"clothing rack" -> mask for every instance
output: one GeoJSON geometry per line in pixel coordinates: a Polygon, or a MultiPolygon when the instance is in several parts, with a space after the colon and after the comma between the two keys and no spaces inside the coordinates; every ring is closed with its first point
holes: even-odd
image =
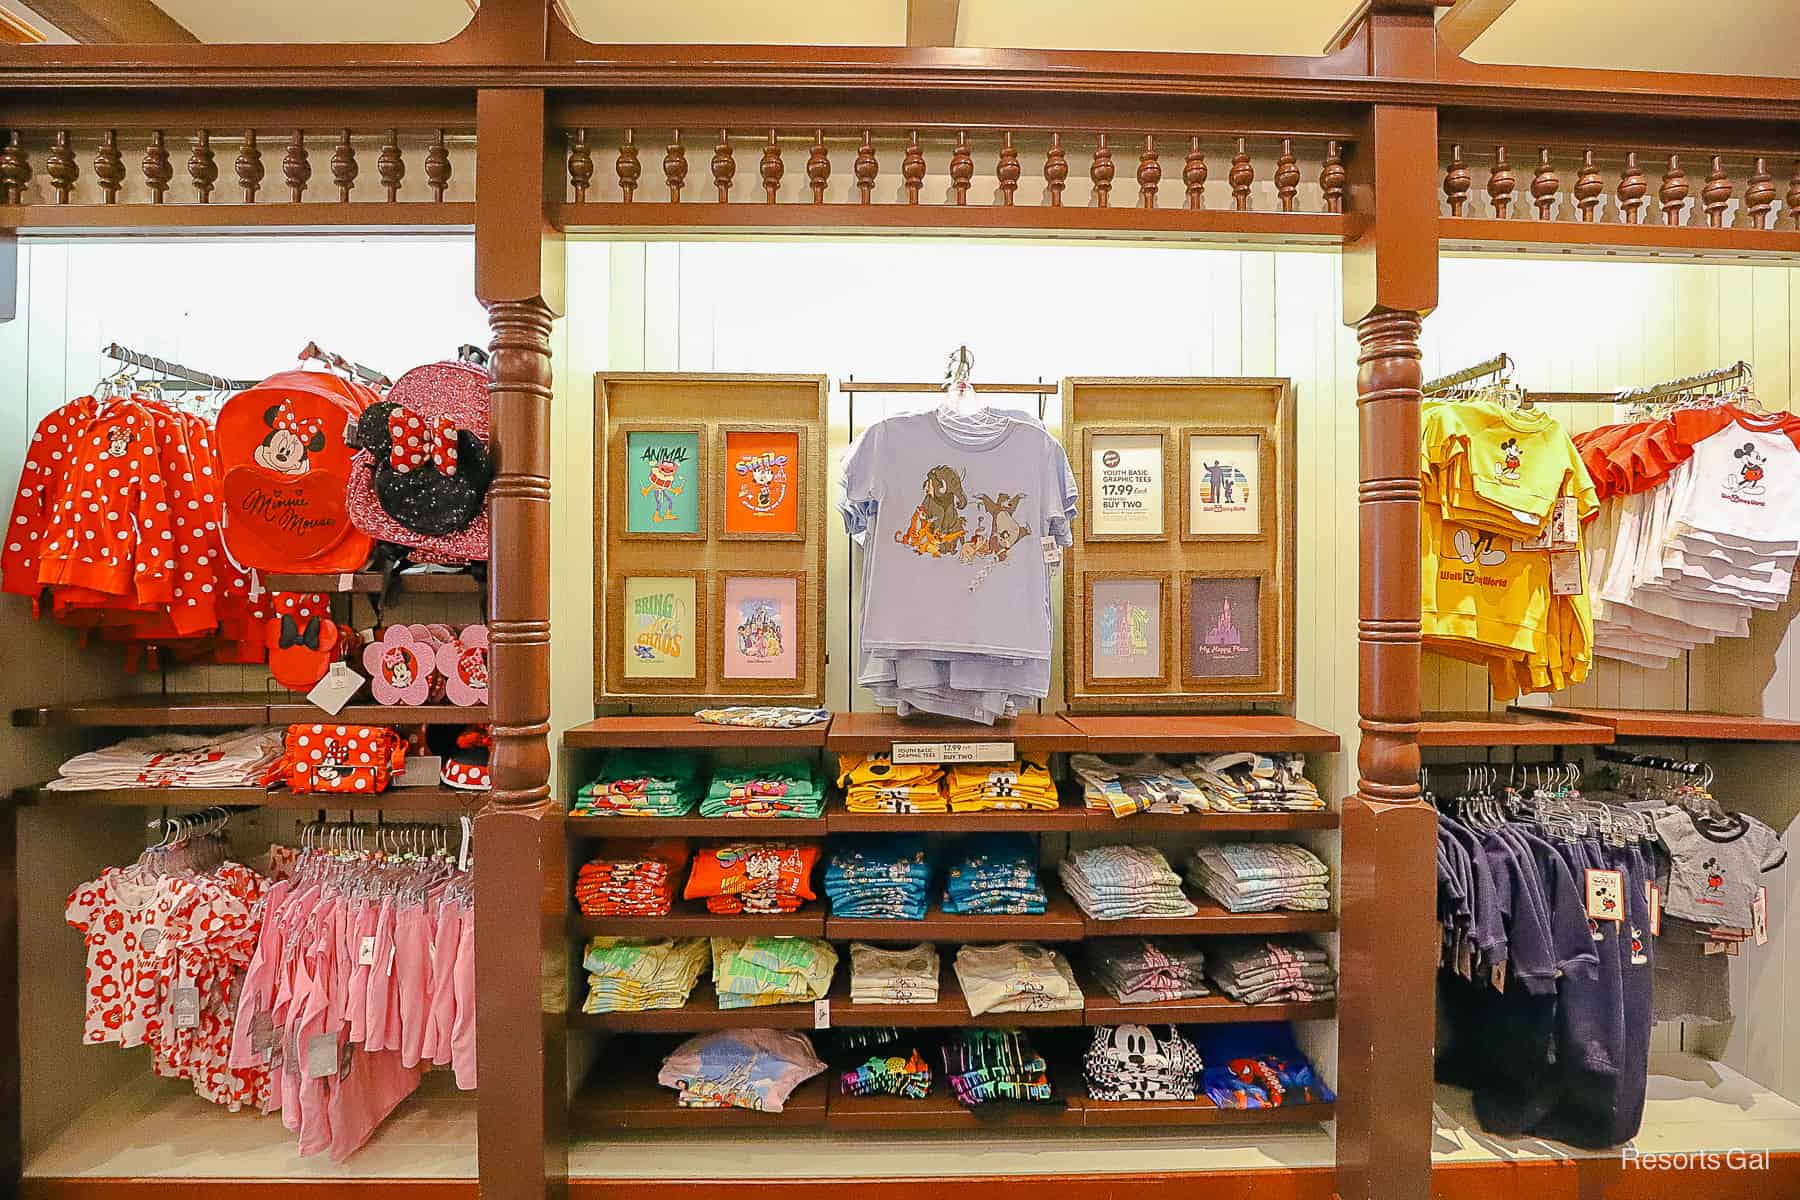
{"type": "Polygon", "coordinates": [[[1516,365],[1507,353],[1503,352],[1494,357],[1458,371],[1427,382],[1421,390],[1423,396],[1429,397],[1496,374],[1510,375],[1516,365]]]}
{"type": "Polygon", "coordinates": [[[324,349],[315,341],[309,341],[296,357],[301,361],[318,361],[378,389],[384,390],[393,386],[391,378],[376,369],[349,360],[338,354],[324,349]]]}
{"type": "MultiPolygon", "coordinates": [[[[837,381],[838,390],[849,397],[858,394],[925,394],[942,392],[945,382],[881,382],[857,381],[853,375],[837,381]]],[[[1040,381],[1033,383],[987,383],[970,386],[978,394],[1014,394],[1055,395],[1062,389],[1059,382],[1040,381]]]]}
{"type": "Polygon", "coordinates": [[[1645,387],[1612,392],[1533,392],[1528,394],[1529,399],[1537,403],[1578,404],[1623,404],[1650,405],[1676,398],[1698,390],[1737,379],[1753,380],[1754,374],[1750,363],[1740,360],[1732,365],[1645,387]]]}
{"type": "Polygon", "coordinates": [[[1695,776],[1704,775],[1709,768],[1703,763],[1660,756],[1634,753],[1617,747],[1596,747],[1596,755],[1603,762],[1695,776]]]}
{"type": "Polygon", "coordinates": [[[221,376],[204,372],[124,347],[116,342],[107,345],[101,352],[104,357],[117,362],[155,372],[165,380],[192,386],[188,388],[170,387],[165,381],[164,390],[240,391],[255,385],[253,381],[234,380],[221,376]]]}

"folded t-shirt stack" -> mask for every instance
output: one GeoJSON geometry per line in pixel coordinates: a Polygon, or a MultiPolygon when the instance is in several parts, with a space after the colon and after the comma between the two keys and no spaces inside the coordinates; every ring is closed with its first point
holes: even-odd
{"type": "Polygon", "coordinates": [[[937,764],[893,764],[888,753],[863,756],[841,755],[838,783],[844,791],[846,811],[866,813],[942,813],[950,811],[943,789],[944,769],[937,764]]]}
{"type": "Polygon", "coordinates": [[[805,760],[788,761],[752,767],[721,767],[716,769],[700,806],[700,815],[704,817],[777,817],[816,818],[823,813],[824,791],[813,764],[805,760]]]}
{"type": "Polygon", "coordinates": [[[1218,988],[1233,999],[1245,1003],[1298,1002],[1324,1001],[1335,998],[1335,972],[1323,948],[1300,938],[1219,937],[1209,945],[1208,976],[1218,988]]]}
{"type": "Polygon", "coordinates": [[[939,956],[935,946],[927,942],[910,948],[885,948],[854,942],[851,946],[851,999],[853,1003],[928,1004],[937,1002],[939,992],[939,956]]]}
{"type": "Polygon", "coordinates": [[[1195,1101],[1203,1063],[1199,1051],[1172,1025],[1153,1027],[1141,1025],[1124,1025],[1113,1027],[1096,1027],[1083,1063],[1089,1098],[1100,1101],[1195,1101]]]}
{"type": "Polygon", "coordinates": [[[994,945],[964,946],[958,952],[953,966],[971,1014],[977,1016],[990,1012],[1065,1011],[1083,1008],[1084,998],[1066,956],[1035,943],[1003,943],[994,945]]]}
{"type": "Polygon", "coordinates": [[[1038,877],[1038,850],[1035,841],[1025,833],[1004,832],[971,836],[959,842],[952,852],[946,878],[943,912],[954,914],[1040,914],[1046,911],[1048,899],[1038,877]]]}
{"type": "Polygon", "coordinates": [[[821,939],[794,937],[756,937],[745,939],[714,937],[711,944],[714,984],[720,1009],[728,1009],[817,1000],[827,995],[838,959],[836,949],[821,939]]]}
{"type": "Polygon", "coordinates": [[[833,1062],[842,1068],[839,1075],[841,1093],[848,1096],[889,1095],[907,1099],[925,1099],[931,1091],[932,1069],[911,1032],[892,1028],[835,1029],[832,1034],[833,1062]]]}
{"type": "Polygon", "coordinates": [[[967,1108],[997,1101],[1047,1102],[1054,1098],[1045,1061],[1020,1030],[977,1028],[953,1030],[942,1044],[941,1053],[947,1079],[957,1100],[967,1108]]]}
{"type": "Polygon", "coordinates": [[[1280,910],[1324,911],[1330,907],[1329,870],[1325,863],[1303,845],[1265,842],[1205,845],[1197,849],[1187,865],[1187,881],[1235,913],[1280,910]]]}
{"type": "Polygon", "coordinates": [[[1107,988],[1121,1004],[1134,1004],[1195,998],[1212,994],[1204,981],[1205,956],[1198,944],[1188,938],[1103,938],[1087,941],[1083,947],[1094,980],[1107,988]]]}
{"type": "Polygon", "coordinates": [[[624,750],[608,755],[597,778],[580,788],[569,816],[613,815],[678,817],[692,814],[702,792],[701,763],[696,755],[666,751],[624,750]]]}
{"type": "Polygon", "coordinates": [[[591,987],[582,1008],[586,1013],[627,1012],[684,1007],[698,978],[708,969],[709,949],[706,938],[659,939],[596,937],[589,941],[582,960],[591,987]]]}
{"type": "Polygon", "coordinates": [[[91,790],[145,788],[204,788],[265,787],[279,775],[276,768],[283,754],[284,733],[280,729],[260,728],[210,735],[162,734],[130,738],[107,747],[75,756],[60,766],[59,778],[47,785],[52,790],[91,790]]]}
{"type": "Polygon", "coordinates": [[[1297,753],[1275,754],[1233,753],[1195,760],[1185,765],[1184,771],[1205,796],[1210,810],[1233,812],[1284,812],[1321,810],[1325,806],[1315,784],[1304,775],[1304,756],[1297,753]]]}
{"type": "Polygon", "coordinates": [[[1103,920],[1145,917],[1177,917],[1193,915],[1198,909],[1180,889],[1180,880],[1159,850],[1149,846],[1104,845],[1073,853],[1058,863],[1059,875],[1067,891],[1088,916],[1103,920]]]}
{"type": "Polygon", "coordinates": [[[805,901],[817,898],[809,883],[820,849],[812,843],[734,842],[698,851],[695,856],[683,893],[686,899],[705,898],[709,912],[722,914],[795,912],[805,901]]]}
{"type": "Polygon", "coordinates": [[[677,1090],[677,1104],[686,1107],[733,1107],[779,1113],[795,1088],[826,1069],[804,1034],[757,1028],[710,1032],[686,1040],[665,1059],[658,1074],[658,1084],[677,1090]]]}
{"type": "Polygon", "coordinates": [[[931,870],[925,838],[920,834],[849,836],[833,839],[828,848],[823,886],[835,917],[923,920],[926,913],[931,870]]]}
{"type": "Polygon", "coordinates": [[[1179,767],[1156,756],[1145,756],[1116,762],[1089,753],[1070,756],[1069,769],[1083,785],[1085,805],[1088,809],[1111,812],[1114,817],[1124,817],[1140,812],[1179,813],[1203,810],[1206,806],[1204,794],[1179,767]]]}
{"type": "Polygon", "coordinates": [[[1200,1083],[1209,1100],[1222,1109],[1254,1109],[1311,1103],[1332,1103],[1336,1098],[1298,1047],[1290,1026],[1282,1021],[1195,1026],[1190,1034],[1205,1065],[1200,1083]]]}
{"type": "Polygon", "coordinates": [[[956,812],[968,812],[1002,810],[1054,810],[1058,807],[1057,791],[1044,757],[1026,757],[1012,763],[983,765],[958,765],[951,767],[946,776],[945,789],[950,809],[956,812]]]}
{"type": "Polygon", "coordinates": [[[601,844],[594,859],[579,868],[575,889],[576,901],[585,916],[596,917],[624,915],[661,916],[670,913],[675,891],[675,880],[687,857],[688,847],[684,839],[662,839],[655,841],[609,839],[601,844]]]}

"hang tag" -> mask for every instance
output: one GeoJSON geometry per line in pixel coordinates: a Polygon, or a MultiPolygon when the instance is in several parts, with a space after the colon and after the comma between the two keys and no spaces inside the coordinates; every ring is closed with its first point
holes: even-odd
{"type": "Polygon", "coordinates": [[[1711,941],[1707,941],[1703,947],[1703,952],[1705,956],[1710,956],[1727,953],[1729,946],[1727,943],[1711,941]]]}
{"type": "Polygon", "coordinates": [[[1660,936],[1661,928],[1662,904],[1662,895],[1659,887],[1652,883],[1648,885],[1649,897],[1650,929],[1652,936],[1660,936]]]}
{"type": "Polygon", "coordinates": [[[1586,911],[1590,920],[1620,922],[1624,919],[1624,877],[1622,871],[1591,869],[1585,871],[1586,887],[1586,911]]]}
{"type": "Polygon", "coordinates": [[[814,1030],[827,1030],[831,1028],[830,1011],[830,1002],[828,998],[822,998],[814,1001],[813,1008],[814,1030]]]}
{"type": "Polygon", "coordinates": [[[369,935],[361,938],[359,947],[358,960],[358,966],[373,966],[375,954],[375,935],[369,935]]]}
{"type": "Polygon", "coordinates": [[[393,974],[397,953],[397,947],[391,947],[386,968],[386,975],[391,978],[393,974]]]}
{"type": "Polygon", "coordinates": [[[335,717],[363,687],[366,679],[341,661],[332,663],[323,679],[307,694],[307,700],[335,717]]]}
{"type": "Polygon", "coordinates": [[[1489,980],[1496,991],[1503,993],[1505,988],[1506,974],[1507,974],[1505,961],[1500,961],[1492,964],[1490,969],[1489,980]]]}
{"type": "Polygon", "coordinates": [[[171,993],[170,1008],[173,1027],[178,1030],[196,1028],[200,1021],[200,1005],[198,988],[190,984],[176,986],[171,993]]]}
{"type": "Polygon", "coordinates": [[[1560,498],[1553,507],[1548,524],[1551,545],[1558,549],[1575,549],[1579,544],[1579,525],[1577,505],[1575,497],[1565,496],[1560,498]]]}
{"type": "Polygon", "coordinates": [[[1551,544],[1551,537],[1552,519],[1546,519],[1544,524],[1536,535],[1525,541],[1514,540],[1514,550],[1524,552],[1538,552],[1550,550],[1551,544]]]}
{"type": "Polygon", "coordinates": [[[1557,596],[1580,595],[1584,589],[1581,567],[1581,554],[1574,550],[1552,550],[1550,557],[1552,594],[1557,596]]]}
{"type": "Polygon", "coordinates": [[[340,1063],[338,1039],[335,1033],[312,1035],[307,1041],[304,1062],[304,1075],[308,1078],[327,1078],[337,1075],[340,1063]]]}
{"type": "Polygon", "coordinates": [[[346,572],[338,574],[337,581],[337,592],[346,593],[352,591],[355,585],[355,577],[353,573],[346,572]]]}
{"type": "Polygon", "coordinates": [[[249,1036],[252,1053],[266,1064],[271,1063],[279,1042],[273,1024],[272,1014],[266,1010],[260,1010],[254,1014],[251,1020],[249,1036]]]}
{"type": "Polygon", "coordinates": [[[467,871],[469,867],[473,833],[472,818],[467,815],[461,815],[459,819],[461,831],[461,840],[458,858],[458,870],[467,871]]]}
{"type": "Polygon", "coordinates": [[[1766,945],[1770,940],[1767,926],[1768,912],[1768,896],[1766,887],[1759,887],[1752,904],[1753,932],[1755,943],[1759,946],[1766,945]]]}
{"type": "Polygon", "coordinates": [[[1059,564],[1062,559],[1062,550],[1053,536],[1046,535],[1040,538],[1043,554],[1045,564],[1059,564]]]}

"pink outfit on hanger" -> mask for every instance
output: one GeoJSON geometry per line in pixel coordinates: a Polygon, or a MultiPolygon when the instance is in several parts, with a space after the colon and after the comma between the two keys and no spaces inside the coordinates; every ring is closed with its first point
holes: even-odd
{"type": "Polygon", "coordinates": [[[440,903],[437,910],[436,934],[433,946],[430,1009],[425,1042],[421,1051],[422,1057],[439,1066],[451,1063],[452,1037],[455,1014],[455,967],[458,958],[461,926],[464,919],[464,909],[459,903],[440,903]]]}
{"type": "Polygon", "coordinates": [[[463,1090],[475,1089],[477,1080],[475,1008],[476,1002],[475,953],[475,921],[473,913],[466,913],[460,929],[457,956],[453,970],[456,1009],[451,1042],[451,1056],[457,1087],[463,1090]]]}
{"type": "Polygon", "coordinates": [[[330,1156],[333,1162],[341,1162],[366,1143],[380,1124],[402,1101],[416,1090],[423,1071],[402,1067],[398,1051],[371,1052],[359,1048],[352,1051],[345,1074],[334,1082],[330,1096],[330,1156]]]}
{"type": "Polygon", "coordinates": [[[397,1048],[398,1029],[389,1032],[390,997],[394,951],[395,916],[392,897],[386,897],[381,900],[376,926],[373,962],[369,970],[365,996],[365,1029],[363,1045],[369,1051],[397,1048]]]}
{"type": "Polygon", "coordinates": [[[430,972],[431,934],[429,913],[423,903],[405,905],[396,919],[396,943],[398,951],[394,995],[398,1006],[401,1064],[408,1068],[416,1067],[421,1060],[430,1009],[430,972]]]}
{"type": "Polygon", "coordinates": [[[366,942],[373,946],[379,921],[380,907],[366,898],[358,902],[351,940],[353,957],[348,981],[345,1005],[349,1039],[354,1043],[364,1043],[367,1033],[367,992],[372,971],[372,963],[362,962],[361,947],[366,942]]]}
{"type": "Polygon", "coordinates": [[[259,1019],[265,1028],[273,1029],[270,1017],[281,952],[281,922],[269,914],[280,914],[287,895],[293,888],[290,880],[282,880],[272,886],[264,906],[264,919],[258,936],[257,947],[245,974],[234,1024],[229,1064],[234,1069],[245,1069],[267,1065],[267,1060],[254,1050],[252,1035],[259,1019]]]}

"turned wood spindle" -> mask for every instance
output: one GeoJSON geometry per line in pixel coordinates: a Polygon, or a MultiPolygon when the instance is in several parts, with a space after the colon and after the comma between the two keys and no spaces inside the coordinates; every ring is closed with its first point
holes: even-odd
{"type": "Polygon", "coordinates": [[[1785,197],[1786,211],[1794,228],[1800,231],[1800,159],[1797,159],[1792,170],[1790,181],[1785,197]]]}
{"type": "Polygon", "coordinates": [[[305,144],[303,130],[296,130],[284,153],[282,165],[283,176],[290,193],[290,202],[300,203],[312,173],[308,151],[305,144]]]}
{"type": "Polygon", "coordinates": [[[1486,186],[1495,218],[1503,220],[1508,218],[1510,206],[1516,186],[1516,177],[1508,161],[1506,147],[1500,145],[1496,150],[1495,159],[1486,186]]]}
{"type": "Polygon", "coordinates": [[[784,172],[784,167],[776,131],[771,129],[768,136],[768,141],[762,152],[759,165],[759,171],[765,193],[765,204],[775,204],[784,172]]]}
{"type": "Polygon", "coordinates": [[[154,132],[142,162],[142,171],[148,188],[152,195],[152,203],[159,205],[165,203],[165,193],[174,176],[173,168],[166,147],[164,133],[160,130],[154,132]]]}
{"type": "Polygon", "coordinates": [[[1103,133],[1098,135],[1097,144],[1090,167],[1090,177],[1093,187],[1096,208],[1109,208],[1110,192],[1115,174],[1112,150],[1108,144],[1108,136],[1103,133]]]}
{"type": "Polygon", "coordinates": [[[578,128],[571,139],[566,161],[566,167],[575,203],[584,203],[592,183],[595,165],[584,127],[578,128]]]}
{"type": "Polygon", "coordinates": [[[1590,148],[1583,151],[1583,159],[1572,191],[1580,214],[1581,221],[1591,223],[1596,219],[1597,208],[1605,189],[1601,173],[1594,160],[1594,151],[1590,148]]]}
{"type": "Polygon", "coordinates": [[[728,203],[736,169],[734,149],[727,129],[721,128],[710,164],[713,181],[719,203],[728,203]]]}
{"type": "Polygon", "coordinates": [[[1162,172],[1158,153],[1155,148],[1154,135],[1146,134],[1136,174],[1140,195],[1140,208],[1153,209],[1157,207],[1158,191],[1162,176],[1162,172]]]}
{"type": "Polygon", "coordinates": [[[1069,173],[1067,158],[1060,133],[1052,133],[1044,168],[1044,177],[1049,196],[1049,207],[1061,207],[1063,193],[1069,173]]]}
{"type": "Polygon", "coordinates": [[[859,193],[859,202],[864,205],[873,204],[873,191],[879,172],[879,163],[874,149],[870,130],[864,128],[853,166],[853,173],[859,193]]]}
{"type": "Polygon", "coordinates": [[[671,203],[679,203],[688,169],[686,154],[679,129],[674,129],[671,142],[668,146],[662,163],[671,203]]]}
{"type": "Polygon", "coordinates": [[[1770,214],[1777,193],[1765,157],[1757,157],[1745,193],[1744,204],[1753,227],[1760,230],[1767,228],[1770,214]]]}
{"type": "Polygon", "coordinates": [[[351,130],[344,129],[330,159],[330,167],[334,184],[338,191],[340,204],[349,202],[354,183],[360,171],[351,137],[351,130]]]}
{"type": "Polygon", "coordinates": [[[1723,164],[1722,156],[1713,156],[1711,168],[1700,195],[1706,212],[1708,226],[1712,228],[1722,228],[1724,224],[1724,215],[1733,190],[1723,164]]]}
{"type": "Polygon", "coordinates": [[[1201,139],[1197,136],[1190,136],[1188,152],[1184,158],[1182,176],[1185,192],[1186,207],[1191,210],[1201,210],[1204,206],[1204,187],[1208,174],[1207,164],[1201,146],[1201,139]]]}
{"type": "Polygon", "coordinates": [[[966,131],[959,130],[957,142],[952,154],[949,170],[952,183],[954,202],[957,206],[966,206],[968,193],[975,169],[971,151],[967,141],[966,131]]]}
{"type": "Polygon", "coordinates": [[[1300,173],[1293,151],[1291,139],[1283,138],[1281,145],[1281,153],[1278,158],[1274,179],[1281,212],[1294,212],[1300,173]]]}
{"type": "Polygon", "coordinates": [[[209,130],[201,129],[187,161],[187,171],[196,191],[199,203],[204,204],[210,203],[210,196],[216,184],[219,174],[214,151],[211,146],[209,130]]]}
{"type": "Polygon", "coordinates": [[[59,131],[47,155],[46,172],[50,179],[59,205],[69,204],[70,197],[79,176],[78,162],[69,141],[68,131],[59,131]]]}
{"type": "Polygon", "coordinates": [[[12,130],[6,145],[0,149],[0,182],[4,187],[6,204],[18,204],[22,203],[24,190],[29,183],[31,172],[27,153],[22,144],[20,132],[12,130]]]}
{"type": "Polygon", "coordinates": [[[1469,193],[1472,187],[1472,176],[1463,157],[1462,145],[1453,145],[1451,161],[1448,166],[1441,186],[1449,205],[1451,217],[1463,217],[1469,193]]]}
{"type": "Polygon", "coordinates": [[[1546,147],[1540,150],[1540,161],[1534,173],[1529,190],[1538,211],[1538,219],[1542,221],[1551,220],[1561,182],[1551,163],[1550,152],[1546,147]]]}
{"type": "Polygon", "coordinates": [[[103,194],[103,204],[116,204],[126,174],[122,156],[118,148],[116,131],[108,130],[96,155],[94,170],[103,194]]]}
{"type": "Polygon", "coordinates": [[[920,192],[927,173],[927,165],[919,144],[917,130],[909,131],[909,141],[903,156],[902,175],[909,205],[916,205],[920,203],[920,192]]]}
{"type": "Polygon", "coordinates": [[[387,202],[396,203],[405,175],[405,161],[398,140],[398,130],[391,128],[378,154],[377,162],[378,178],[384,190],[387,202]]]}
{"type": "Polygon", "coordinates": [[[639,150],[635,143],[634,130],[627,127],[615,163],[615,171],[621,190],[624,203],[631,203],[642,172],[639,150]]]}
{"type": "Polygon", "coordinates": [[[1679,155],[1670,154],[1668,167],[1663,176],[1658,193],[1659,204],[1663,212],[1665,226],[1676,226],[1681,224],[1682,211],[1689,194],[1689,187],[1686,173],[1680,164],[1679,155]]]}
{"type": "Polygon", "coordinates": [[[1232,191],[1234,211],[1249,211],[1251,207],[1251,190],[1254,180],[1254,170],[1247,148],[1246,139],[1238,138],[1237,147],[1227,178],[1232,191]]]}
{"type": "Polygon", "coordinates": [[[823,204],[829,180],[830,166],[828,151],[823,138],[823,130],[815,130],[815,140],[811,148],[805,168],[809,186],[812,192],[812,204],[823,204]]]}
{"type": "Polygon", "coordinates": [[[427,182],[433,193],[434,202],[442,202],[452,177],[452,163],[445,143],[444,130],[437,129],[433,143],[428,149],[424,165],[427,182]]]}
{"type": "Polygon", "coordinates": [[[1625,224],[1640,224],[1641,211],[1648,188],[1646,177],[1638,161],[1637,155],[1635,151],[1628,153],[1626,163],[1616,190],[1617,199],[1625,224]]]}
{"type": "Polygon", "coordinates": [[[996,177],[1002,206],[1009,207],[1014,206],[1016,192],[1022,172],[1018,151],[1014,144],[1014,133],[1007,130],[1003,135],[1003,140],[996,169],[996,177]]]}
{"type": "Polygon", "coordinates": [[[1347,171],[1342,160],[1339,141],[1331,140],[1328,144],[1328,152],[1320,173],[1320,183],[1326,213],[1342,213],[1347,182],[1347,171]]]}

